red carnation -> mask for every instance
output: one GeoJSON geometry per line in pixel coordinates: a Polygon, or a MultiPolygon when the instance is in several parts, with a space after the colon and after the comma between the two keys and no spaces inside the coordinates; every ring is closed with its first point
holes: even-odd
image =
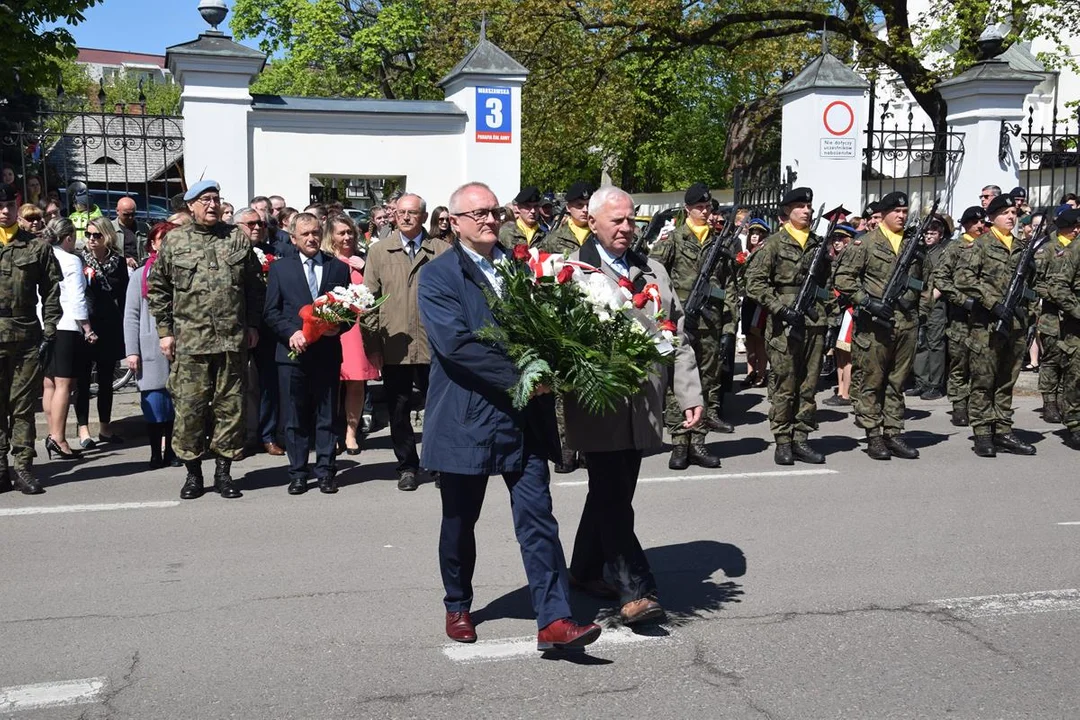
{"type": "Polygon", "coordinates": [[[513,247],[512,255],[515,260],[522,261],[526,260],[529,256],[529,247],[524,244],[518,244],[513,247]]]}
{"type": "Polygon", "coordinates": [[[649,300],[649,296],[643,292],[642,293],[638,293],[633,296],[633,303],[636,308],[639,309],[643,309],[649,300]]]}
{"type": "Polygon", "coordinates": [[[556,282],[559,284],[564,284],[570,281],[574,272],[574,268],[566,264],[559,272],[556,277],[556,282]]]}
{"type": "Polygon", "coordinates": [[[736,263],[742,265],[747,261],[748,255],[746,251],[740,251],[736,256],[736,263]]]}
{"type": "Polygon", "coordinates": [[[669,319],[666,319],[661,321],[658,325],[659,329],[663,331],[667,331],[673,333],[677,331],[677,325],[669,319]]]}
{"type": "Polygon", "coordinates": [[[635,288],[632,282],[625,277],[619,277],[618,282],[619,286],[633,293],[635,292],[635,288]]]}

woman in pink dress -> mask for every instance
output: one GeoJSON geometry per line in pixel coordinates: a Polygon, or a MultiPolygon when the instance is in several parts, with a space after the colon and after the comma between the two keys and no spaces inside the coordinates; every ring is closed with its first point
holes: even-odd
{"type": "MultiPolygon", "coordinates": [[[[359,322],[341,336],[343,360],[340,375],[344,388],[343,396],[346,423],[344,445],[348,455],[360,454],[359,430],[364,402],[366,381],[380,378],[381,359],[377,356],[369,357],[364,348],[359,322]]],[[[363,248],[357,245],[358,232],[354,221],[346,214],[336,214],[325,222],[322,249],[350,266],[350,282],[356,284],[362,283],[365,264],[363,248]]]]}

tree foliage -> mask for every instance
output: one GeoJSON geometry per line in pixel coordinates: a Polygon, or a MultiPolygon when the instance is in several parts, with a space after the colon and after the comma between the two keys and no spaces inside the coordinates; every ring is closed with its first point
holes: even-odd
{"type": "Polygon", "coordinates": [[[144,102],[146,115],[179,115],[181,89],[179,84],[143,81],[140,85],[139,73],[130,71],[119,74],[99,84],[92,79],[86,67],[70,59],[61,59],[57,65],[59,87],[64,89],[63,98],[56,98],[56,83],[39,88],[39,94],[50,107],[67,111],[112,112],[115,105],[120,102],[125,105],[144,102]],[[99,92],[103,89],[105,93],[105,101],[103,105],[99,103],[99,92]]]}
{"type": "Polygon", "coordinates": [[[51,82],[55,86],[60,61],[65,58],[74,58],[76,54],[74,38],[66,28],[61,27],[45,30],[46,25],[62,21],[69,25],[76,25],[84,20],[83,12],[103,0],[11,0],[0,3],[0,26],[3,30],[2,41],[4,60],[0,65],[0,98],[8,98],[26,93],[51,82]]]}

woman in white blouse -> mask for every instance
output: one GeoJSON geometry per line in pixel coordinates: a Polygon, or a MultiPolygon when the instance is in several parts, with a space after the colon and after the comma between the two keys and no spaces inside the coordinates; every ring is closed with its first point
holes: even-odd
{"type": "Polygon", "coordinates": [[[42,239],[50,244],[63,272],[60,301],[63,313],[57,328],[55,345],[44,372],[43,409],[48,422],[49,434],[44,444],[51,460],[55,454],[62,459],[71,460],[79,457],[80,452],[72,449],[65,437],[71,391],[75,380],[84,362],[84,343],[94,343],[97,339],[88,320],[89,315],[85,297],[86,283],[83,262],[75,252],[76,231],[72,222],[65,218],[55,218],[49,222],[42,233],[42,239]]]}

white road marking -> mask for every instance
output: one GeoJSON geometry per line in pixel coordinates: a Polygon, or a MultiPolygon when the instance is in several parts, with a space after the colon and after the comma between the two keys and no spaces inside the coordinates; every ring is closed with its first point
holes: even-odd
{"type": "Polygon", "coordinates": [[[15,516],[48,514],[94,512],[119,510],[169,508],[179,505],[181,501],[156,501],[152,502],[122,503],[72,505],[28,507],[22,508],[0,508],[0,516],[15,516]]]}
{"type": "Polygon", "coordinates": [[[77,680],[32,684],[0,688],[0,712],[11,712],[43,708],[96,702],[107,681],[104,677],[77,680]]]}
{"type": "MultiPolygon", "coordinates": [[[[538,656],[536,636],[525,636],[514,638],[480,641],[474,644],[453,643],[442,647],[443,654],[453,661],[463,663],[472,662],[499,661],[519,657],[538,656]]],[[[654,635],[638,634],[625,627],[604,630],[598,640],[584,649],[589,650],[599,647],[622,645],[644,642],[661,642],[669,640],[672,636],[671,631],[665,629],[668,634],[662,635],[654,635]]]]}
{"type": "Polygon", "coordinates": [[[1062,590],[993,595],[951,599],[934,601],[934,604],[951,611],[959,616],[967,618],[989,617],[1080,610],[1080,589],[1064,589],[1062,590]]]}
{"type": "MultiPolygon", "coordinates": [[[[716,480],[739,479],[774,477],[789,477],[814,476],[838,474],[839,471],[828,469],[808,469],[806,470],[776,471],[692,475],[682,476],[670,476],[639,478],[638,483],[664,483],[703,480],[716,480]]],[[[589,483],[585,480],[580,481],[560,481],[554,485],[567,487],[572,486],[585,486],[589,483]]]]}
{"type": "Polygon", "coordinates": [[[1072,521],[1068,522],[1061,522],[1057,523],[1057,525],[1062,526],[1076,526],[1080,525],[1080,521],[1072,521]]]}

